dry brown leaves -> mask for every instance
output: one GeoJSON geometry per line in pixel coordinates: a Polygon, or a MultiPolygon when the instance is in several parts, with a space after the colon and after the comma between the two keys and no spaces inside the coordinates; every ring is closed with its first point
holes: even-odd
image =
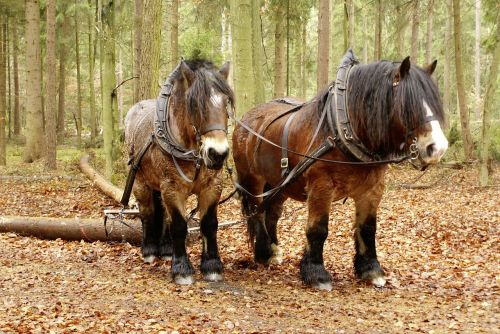
{"type": "MultiPolygon", "coordinates": [[[[353,243],[351,237],[353,201],[333,203],[329,235],[325,248],[325,264],[334,277],[334,292],[320,292],[304,287],[299,278],[298,267],[304,243],[304,224],[307,214],[303,204],[289,201],[278,229],[285,257],[283,265],[267,267],[254,265],[243,225],[219,230],[220,251],[225,267],[225,283],[204,283],[198,273],[196,284],[187,287],[174,285],[169,276],[170,262],[159,262],[152,266],[141,264],[139,249],[126,244],[113,244],[38,240],[9,234],[0,235],[0,332],[12,333],[87,332],[114,333],[355,333],[443,333],[447,332],[480,333],[498,332],[499,328],[499,191],[498,187],[477,188],[475,169],[457,170],[438,168],[429,171],[417,182],[434,185],[428,189],[402,189],[400,185],[414,181],[420,174],[406,167],[397,166],[390,169],[387,179],[387,190],[379,210],[378,247],[379,259],[388,275],[388,285],[380,290],[354,280],[352,270],[353,243]]],[[[65,217],[100,217],[102,208],[113,204],[76,173],[72,178],[0,180],[0,215],[58,216],[65,217]]],[[[241,220],[239,205],[234,199],[219,209],[219,221],[241,220]]],[[[199,265],[200,243],[197,237],[189,250],[194,266],[199,265]]]]}

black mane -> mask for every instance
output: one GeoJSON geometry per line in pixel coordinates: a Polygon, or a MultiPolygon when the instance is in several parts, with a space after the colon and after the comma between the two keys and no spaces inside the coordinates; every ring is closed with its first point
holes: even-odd
{"type": "Polygon", "coordinates": [[[355,66],[351,71],[348,81],[348,111],[350,115],[352,127],[366,146],[378,153],[395,153],[402,142],[394,142],[394,133],[391,133],[395,121],[399,122],[404,128],[403,139],[406,134],[423,126],[425,122],[426,111],[423,106],[424,99],[431,109],[436,119],[442,122],[444,118],[444,113],[436,84],[425,70],[412,64],[408,75],[401,80],[397,86],[393,87],[393,82],[400,64],[387,61],[381,61],[372,64],[355,66]]]}
{"type": "Polygon", "coordinates": [[[228,101],[233,107],[234,103],[234,94],[231,88],[227,82],[222,76],[217,68],[211,61],[197,59],[195,60],[186,60],[184,61],[195,74],[195,80],[189,88],[187,92],[187,108],[190,113],[203,112],[209,109],[207,107],[210,102],[210,98],[212,94],[212,89],[216,92],[223,94],[228,97],[228,101]]]}

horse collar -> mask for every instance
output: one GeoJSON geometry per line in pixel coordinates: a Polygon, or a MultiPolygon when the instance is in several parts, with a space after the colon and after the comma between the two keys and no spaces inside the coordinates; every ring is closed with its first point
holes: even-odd
{"type": "Polygon", "coordinates": [[[330,109],[327,115],[330,130],[333,134],[333,139],[338,143],[340,148],[351,155],[358,160],[364,162],[373,162],[379,159],[366,148],[356,135],[352,128],[347,110],[347,90],[350,71],[356,65],[360,63],[350,48],[342,60],[337,72],[335,83],[329,88],[329,96],[325,107],[330,109]]]}

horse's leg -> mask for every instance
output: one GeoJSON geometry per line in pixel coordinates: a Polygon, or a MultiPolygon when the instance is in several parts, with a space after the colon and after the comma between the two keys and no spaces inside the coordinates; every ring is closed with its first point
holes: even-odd
{"type": "Polygon", "coordinates": [[[202,239],[203,245],[200,268],[205,280],[208,281],[223,281],[223,265],[220,259],[218,251],[217,238],[218,221],[217,216],[217,208],[220,195],[219,187],[214,186],[207,189],[200,194],[199,199],[200,214],[201,220],[200,227],[202,235],[202,239]]]}
{"type": "Polygon", "coordinates": [[[139,204],[140,217],[142,224],[143,233],[141,246],[143,259],[144,263],[153,263],[156,258],[160,255],[158,247],[159,241],[162,231],[162,227],[163,223],[162,219],[157,216],[157,211],[155,207],[153,191],[148,187],[140,182],[136,182],[134,194],[139,204]]]}
{"type": "Polygon", "coordinates": [[[272,254],[268,261],[269,264],[281,264],[283,260],[283,252],[279,246],[277,234],[277,222],[281,216],[283,211],[283,205],[287,198],[283,194],[279,193],[270,201],[268,206],[265,212],[265,220],[267,232],[269,236],[271,244],[272,254]]]}
{"type": "MultiPolygon", "coordinates": [[[[254,214],[254,211],[262,201],[260,198],[256,198],[246,194],[242,194],[242,204],[243,212],[247,217],[247,231],[254,250],[254,258],[256,262],[263,263],[267,263],[273,254],[273,251],[271,245],[271,240],[266,227],[263,213],[258,213],[254,214]]],[[[252,194],[261,194],[264,188],[264,183],[259,178],[253,177],[248,177],[243,180],[240,179],[240,184],[252,194]]]]}
{"type": "Polygon", "coordinates": [[[356,215],[354,229],[355,251],[354,262],[355,276],[360,279],[371,281],[375,286],[380,287],[385,285],[386,281],[384,277],[384,273],[377,259],[375,239],[376,233],[376,227],[377,209],[381,199],[383,191],[383,184],[376,187],[371,191],[365,194],[361,197],[355,199],[356,211],[356,215]]]}
{"type": "Polygon", "coordinates": [[[193,278],[194,270],[186,250],[186,239],[188,231],[187,224],[183,214],[185,210],[185,202],[187,195],[182,193],[168,182],[166,182],[164,187],[162,183],[162,199],[168,214],[171,220],[170,225],[170,232],[172,240],[172,262],[171,266],[172,270],[172,276],[175,283],[183,285],[195,283],[193,278]]]}
{"type": "Polygon", "coordinates": [[[153,199],[155,215],[155,219],[156,223],[161,222],[162,228],[159,240],[158,249],[158,255],[161,259],[166,260],[170,260],[172,255],[172,241],[170,233],[170,222],[167,214],[165,214],[165,209],[162,203],[161,194],[159,191],[153,191],[153,199]]]}
{"type": "Polygon", "coordinates": [[[300,268],[301,276],[304,283],[320,290],[332,290],[331,280],[331,276],[324,267],[323,252],[324,243],[328,234],[328,226],[330,206],[331,206],[333,188],[328,179],[322,181],[318,178],[315,183],[309,186],[307,203],[308,205],[308,220],[306,228],[306,232],[307,242],[303,257],[301,261],[300,268]]]}

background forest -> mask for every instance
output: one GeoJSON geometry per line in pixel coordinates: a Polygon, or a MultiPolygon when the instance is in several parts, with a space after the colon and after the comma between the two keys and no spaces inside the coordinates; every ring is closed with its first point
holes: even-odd
{"type": "Polygon", "coordinates": [[[207,58],[219,65],[230,59],[232,66],[231,82],[237,97],[236,112],[240,115],[253,106],[272,98],[288,95],[309,99],[334,79],[338,63],[347,48],[351,47],[362,63],[383,59],[399,61],[410,54],[413,64],[424,65],[437,58],[438,67],[434,75],[438,83],[448,118],[447,133],[451,146],[446,158],[450,160],[481,161],[482,185],[488,182],[488,161],[500,159],[500,132],[498,107],[499,3],[493,0],[391,0],[348,0],[340,1],[318,0],[134,0],[0,0],[0,166],[8,163],[7,145],[22,145],[22,158],[25,163],[44,157],[47,169],[56,168],[56,145],[74,146],[78,148],[103,147],[108,178],[118,167],[112,163],[120,156],[124,114],[136,101],[157,96],[161,84],[181,58],[207,58]]]}

